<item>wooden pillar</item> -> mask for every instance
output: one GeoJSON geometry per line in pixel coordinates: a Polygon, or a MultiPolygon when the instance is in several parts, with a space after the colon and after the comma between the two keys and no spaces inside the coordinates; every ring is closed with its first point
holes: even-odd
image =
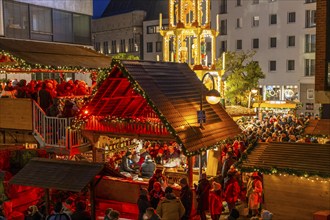
{"type": "Polygon", "coordinates": [[[192,159],[193,157],[191,156],[187,158],[188,162],[188,183],[190,188],[194,187],[193,186],[193,166],[192,159]]]}

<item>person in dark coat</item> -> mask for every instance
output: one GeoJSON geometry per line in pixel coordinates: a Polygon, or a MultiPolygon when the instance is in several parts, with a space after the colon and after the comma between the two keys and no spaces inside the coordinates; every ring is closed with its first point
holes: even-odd
{"type": "Polygon", "coordinates": [[[151,205],[148,198],[148,190],[144,188],[141,188],[140,191],[140,193],[137,203],[139,211],[138,220],[143,220],[143,216],[146,211],[151,205]]]}
{"type": "Polygon", "coordinates": [[[39,103],[40,107],[46,112],[48,108],[52,105],[53,101],[52,100],[53,98],[51,94],[48,90],[47,88],[47,84],[44,82],[43,81],[42,86],[41,90],[38,93],[39,103]]]}
{"type": "Polygon", "coordinates": [[[148,185],[148,191],[150,192],[153,188],[154,183],[157,182],[161,183],[162,185],[165,181],[165,178],[162,173],[162,170],[160,169],[156,169],[155,173],[153,175],[149,180],[148,185]]]}
{"type": "Polygon", "coordinates": [[[120,172],[136,173],[135,172],[135,170],[130,167],[130,161],[132,157],[132,153],[129,151],[127,151],[125,155],[125,156],[122,157],[122,160],[120,164],[120,169],[119,167],[120,172]]]}
{"type": "Polygon", "coordinates": [[[159,202],[161,198],[165,196],[165,192],[162,190],[161,185],[159,182],[155,182],[154,185],[153,189],[149,192],[150,198],[151,208],[152,206],[155,210],[156,209],[159,202]]]}
{"type": "Polygon", "coordinates": [[[207,179],[206,173],[204,173],[203,172],[202,177],[199,181],[197,186],[195,187],[196,189],[196,197],[198,205],[197,207],[197,211],[200,216],[201,220],[207,220],[205,211],[207,211],[209,206],[208,201],[209,201],[208,197],[209,195],[209,191],[211,187],[210,183],[207,179]]]}
{"type": "Polygon", "coordinates": [[[141,168],[141,176],[144,178],[150,178],[152,177],[155,170],[156,169],[156,165],[152,159],[151,159],[150,155],[147,155],[145,158],[145,160],[142,165],[141,168]]]}
{"type": "Polygon", "coordinates": [[[26,215],[24,220],[42,220],[43,218],[43,216],[39,211],[37,207],[38,206],[32,205],[34,206],[30,206],[27,211],[27,215],[26,215]]]}
{"type": "Polygon", "coordinates": [[[190,216],[192,208],[192,202],[193,194],[190,188],[189,187],[188,182],[186,178],[182,178],[181,180],[180,178],[180,184],[181,188],[180,195],[180,199],[185,209],[185,213],[181,219],[182,220],[188,220],[190,216]]]}
{"type": "Polygon", "coordinates": [[[221,173],[223,178],[227,177],[227,174],[231,166],[236,162],[234,158],[233,159],[233,155],[232,151],[230,151],[226,153],[226,159],[224,161],[222,168],[222,173],[221,173]]]}
{"type": "Polygon", "coordinates": [[[86,210],[86,204],[82,201],[78,201],[76,205],[76,210],[71,216],[71,220],[91,220],[91,216],[89,212],[87,211],[86,210]]]}

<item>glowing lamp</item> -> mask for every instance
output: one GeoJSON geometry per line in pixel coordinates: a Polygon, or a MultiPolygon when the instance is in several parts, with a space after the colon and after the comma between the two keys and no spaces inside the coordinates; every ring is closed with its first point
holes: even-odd
{"type": "Polygon", "coordinates": [[[209,91],[208,91],[206,95],[206,99],[209,104],[215,104],[219,103],[220,99],[220,94],[217,90],[213,89],[209,91]]]}

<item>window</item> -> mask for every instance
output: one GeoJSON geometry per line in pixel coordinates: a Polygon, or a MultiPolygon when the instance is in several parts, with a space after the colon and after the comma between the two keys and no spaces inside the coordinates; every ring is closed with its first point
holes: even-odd
{"type": "Polygon", "coordinates": [[[306,20],[306,28],[315,27],[316,25],[316,19],[315,21],[316,15],[316,10],[306,10],[305,18],[306,20]]]}
{"type": "Polygon", "coordinates": [[[307,89],[307,99],[314,99],[314,89],[307,89]]]}
{"type": "Polygon", "coordinates": [[[221,0],[220,3],[220,14],[226,14],[227,12],[227,0],[221,0]]]}
{"type": "Polygon", "coordinates": [[[295,60],[288,60],[287,63],[287,70],[290,71],[294,71],[295,69],[295,60]]]}
{"type": "Polygon", "coordinates": [[[252,48],[254,49],[258,49],[259,47],[259,40],[260,39],[256,38],[252,40],[252,48]]]}
{"type": "Polygon", "coordinates": [[[67,12],[57,10],[53,10],[53,32],[54,36],[53,37],[54,41],[63,42],[67,42],[71,43],[73,41],[72,18],[72,14],[67,12]]]}
{"type": "Polygon", "coordinates": [[[221,20],[220,23],[220,34],[223,35],[227,35],[227,20],[221,20]]]}
{"type": "Polygon", "coordinates": [[[125,39],[122,39],[120,42],[120,52],[122,53],[126,52],[125,47],[125,39]]]}
{"type": "Polygon", "coordinates": [[[6,37],[10,37],[22,39],[28,39],[29,37],[29,17],[28,6],[29,5],[10,1],[4,1],[4,6],[3,10],[4,14],[4,19],[5,33],[6,37]]]}
{"type": "Polygon", "coordinates": [[[295,45],[295,36],[288,36],[287,41],[287,46],[290,47],[294,47],[295,45]]]}
{"type": "Polygon", "coordinates": [[[305,76],[314,76],[315,74],[315,59],[305,59],[305,76]]]}
{"type": "Polygon", "coordinates": [[[134,52],[134,38],[130,38],[129,41],[129,52],[134,52]]]}
{"type": "Polygon", "coordinates": [[[236,6],[241,6],[241,0],[237,0],[236,2],[236,6]]]}
{"type": "Polygon", "coordinates": [[[222,54],[222,53],[227,51],[227,41],[221,41],[220,44],[220,54],[222,54]]]}
{"type": "Polygon", "coordinates": [[[259,16],[254,16],[252,20],[252,27],[258,27],[259,25],[259,16]]]}
{"type": "Polygon", "coordinates": [[[91,41],[91,32],[90,34],[91,27],[91,23],[90,16],[77,14],[73,14],[73,39],[74,43],[76,43],[89,44],[91,41]]]}
{"type": "Polygon", "coordinates": [[[156,52],[162,52],[162,42],[161,41],[157,41],[156,44],[156,52]]]}
{"type": "Polygon", "coordinates": [[[147,34],[152,34],[159,33],[159,26],[154,26],[156,25],[152,26],[147,26],[147,34]]]}
{"type": "Polygon", "coordinates": [[[237,18],[236,24],[236,28],[242,28],[243,24],[241,23],[243,23],[242,18],[237,18]]]}
{"type": "Polygon", "coordinates": [[[236,43],[236,48],[237,50],[241,50],[242,48],[242,40],[237,40],[236,43]]]}
{"type": "Polygon", "coordinates": [[[273,61],[269,61],[269,71],[276,71],[276,61],[272,60],[273,61]]]}
{"type": "Polygon", "coordinates": [[[151,42],[147,42],[147,51],[148,53],[153,52],[153,43],[151,42]]]}
{"type": "Polygon", "coordinates": [[[271,14],[270,16],[270,20],[269,21],[270,25],[277,24],[277,14],[271,14]]]}
{"type": "Polygon", "coordinates": [[[277,46],[277,38],[275,37],[271,37],[270,40],[270,48],[276,48],[277,46]]]}
{"type": "Polygon", "coordinates": [[[34,6],[30,6],[30,15],[31,35],[31,39],[40,40],[52,41],[52,24],[51,9],[47,8],[34,6]]]}
{"type": "Polygon", "coordinates": [[[294,12],[290,12],[289,11],[288,16],[287,20],[288,18],[288,23],[295,23],[296,21],[296,13],[294,12]]]}
{"type": "Polygon", "coordinates": [[[316,48],[316,38],[315,34],[306,34],[305,37],[305,52],[308,53],[315,52],[316,48]]]}
{"type": "Polygon", "coordinates": [[[116,54],[115,53],[117,52],[116,45],[116,40],[112,40],[111,45],[111,49],[110,53],[116,54]]]}
{"type": "Polygon", "coordinates": [[[252,0],[252,4],[259,4],[259,0],[252,0]]]}
{"type": "Polygon", "coordinates": [[[108,41],[104,41],[106,42],[103,42],[103,53],[107,55],[108,53],[109,55],[108,41]]]}
{"type": "Polygon", "coordinates": [[[94,47],[96,51],[100,52],[101,48],[100,47],[101,43],[99,42],[95,42],[95,43],[94,47]]]}

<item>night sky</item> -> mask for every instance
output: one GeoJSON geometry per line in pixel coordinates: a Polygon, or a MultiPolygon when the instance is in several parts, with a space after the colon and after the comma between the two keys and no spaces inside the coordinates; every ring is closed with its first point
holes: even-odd
{"type": "Polygon", "coordinates": [[[93,0],[93,18],[99,18],[102,14],[108,4],[111,0],[93,0]]]}

